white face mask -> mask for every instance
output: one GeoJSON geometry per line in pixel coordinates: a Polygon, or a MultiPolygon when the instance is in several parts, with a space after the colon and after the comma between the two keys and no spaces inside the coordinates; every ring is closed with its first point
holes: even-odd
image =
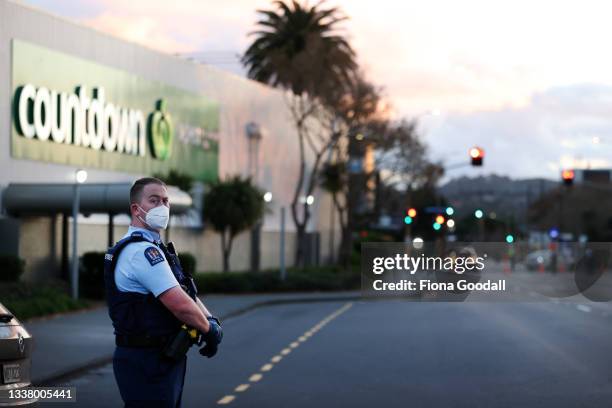
{"type": "Polygon", "coordinates": [[[145,212],[146,214],[145,220],[139,217],[141,221],[148,225],[151,229],[159,231],[161,229],[166,229],[168,224],[169,218],[169,207],[164,205],[160,205],[151,209],[147,212],[139,206],[141,210],[145,212]]]}

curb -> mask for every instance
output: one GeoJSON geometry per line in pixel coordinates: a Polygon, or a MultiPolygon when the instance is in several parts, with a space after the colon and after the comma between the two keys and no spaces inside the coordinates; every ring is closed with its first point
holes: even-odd
{"type": "MultiPolygon", "coordinates": [[[[267,306],[296,303],[306,303],[325,302],[366,300],[362,296],[351,295],[347,296],[313,297],[278,299],[260,301],[220,316],[221,321],[241,315],[258,308],[267,306]]],[[[66,382],[74,378],[79,376],[85,372],[104,366],[112,362],[112,355],[98,358],[73,368],[69,368],[47,377],[36,381],[32,381],[32,386],[52,386],[66,382]]]]}

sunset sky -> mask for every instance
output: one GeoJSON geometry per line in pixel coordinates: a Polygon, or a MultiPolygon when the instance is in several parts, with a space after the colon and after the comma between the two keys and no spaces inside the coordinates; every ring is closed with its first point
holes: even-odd
{"type": "MultiPolygon", "coordinates": [[[[338,6],[350,19],[342,26],[370,80],[384,88],[384,93],[393,106],[395,118],[420,118],[420,130],[430,149],[431,158],[450,165],[467,160],[467,149],[474,144],[486,149],[485,168],[454,170],[448,176],[496,173],[518,178],[541,176],[558,180],[561,167],[612,168],[612,57],[608,44],[612,38],[611,7],[606,1],[490,0],[443,1],[351,0],[325,2],[326,6],[338,6]]],[[[152,0],[97,0],[75,1],[28,0],[23,2],[105,32],[164,52],[194,55],[200,60],[240,75],[243,71],[236,56],[245,50],[250,40],[248,36],[257,18],[256,8],[270,8],[270,1],[152,0]]]]}

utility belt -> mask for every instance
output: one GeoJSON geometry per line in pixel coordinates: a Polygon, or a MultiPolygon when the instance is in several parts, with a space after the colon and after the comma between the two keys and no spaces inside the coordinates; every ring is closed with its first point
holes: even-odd
{"type": "Polygon", "coordinates": [[[164,336],[130,335],[115,335],[115,344],[122,347],[141,348],[159,348],[162,356],[175,360],[179,360],[186,355],[190,347],[196,344],[201,345],[202,341],[201,334],[195,329],[183,325],[178,332],[172,335],[164,336]]]}
{"type": "Polygon", "coordinates": [[[122,347],[141,348],[154,348],[163,347],[171,341],[176,335],[160,336],[132,335],[119,335],[119,334],[115,336],[115,344],[122,347]]]}

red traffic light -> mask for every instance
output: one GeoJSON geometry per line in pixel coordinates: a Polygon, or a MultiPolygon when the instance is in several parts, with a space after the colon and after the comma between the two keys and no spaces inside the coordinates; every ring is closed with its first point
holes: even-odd
{"type": "Polygon", "coordinates": [[[562,179],[565,185],[572,185],[574,180],[575,175],[573,170],[569,169],[571,170],[563,170],[562,173],[562,179]]]}
{"type": "Polygon", "coordinates": [[[472,147],[469,151],[469,153],[471,160],[471,164],[474,166],[482,166],[483,162],[484,155],[484,151],[482,148],[478,147],[474,146],[476,147],[472,147]]]}

